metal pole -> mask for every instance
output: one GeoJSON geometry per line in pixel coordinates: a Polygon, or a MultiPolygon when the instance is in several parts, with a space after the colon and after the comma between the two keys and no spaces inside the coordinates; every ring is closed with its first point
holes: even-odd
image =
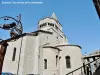
{"type": "Polygon", "coordinates": [[[21,42],[20,49],[19,58],[17,71],[17,75],[18,75],[20,62],[20,58],[22,45],[23,37],[21,37],[21,42]]]}

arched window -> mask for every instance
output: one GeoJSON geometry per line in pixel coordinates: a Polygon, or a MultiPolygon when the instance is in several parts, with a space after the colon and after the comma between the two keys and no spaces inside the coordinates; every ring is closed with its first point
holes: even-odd
{"type": "Polygon", "coordinates": [[[13,54],[12,61],[15,61],[16,51],[16,47],[14,47],[13,54]]]}
{"type": "Polygon", "coordinates": [[[48,25],[54,27],[54,24],[52,23],[48,23],[48,25]]]}
{"type": "Polygon", "coordinates": [[[46,26],[48,24],[44,23],[40,25],[40,28],[46,26]]]}
{"type": "Polygon", "coordinates": [[[47,59],[44,59],[44,69],[47,69],[47,59]]]}
{"type": "Polygon", "coordinates": [[[66,63],[66,68],[71,68],[70,57],[71,56],[67,56],[65,57],[66,63]]]}
{"type": "Polygon", "coordinates": [[[58,55],[56,55],[56,66],[57,68],[58,60],[58,55]]]}

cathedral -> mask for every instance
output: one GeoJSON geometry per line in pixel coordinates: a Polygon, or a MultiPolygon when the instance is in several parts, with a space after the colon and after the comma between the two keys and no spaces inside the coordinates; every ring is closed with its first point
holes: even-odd
{"type": "MultiPolygon", "coordinates": [[[[4,73],[10,73],[16,75],[68,75],[66,74],[82,66],[83,64],[81,49],[81,47],[79,45],[69,44],[67,37],[65,35],[62,30],[62,26],[57,17],[54,12],[52,15],[53,16],[42,18],[44,19],[39,20],[38,24],[38,28],[37,31],[32,32],[28,33],[23,33],[22,36],[16,37],[16,39],[11,39],[7,40],[8,44],[8,45],[5,56],[2,71],[4,73]]],[[[80,75],[80,72],[77,71],[74,75],[80,75]]]]}

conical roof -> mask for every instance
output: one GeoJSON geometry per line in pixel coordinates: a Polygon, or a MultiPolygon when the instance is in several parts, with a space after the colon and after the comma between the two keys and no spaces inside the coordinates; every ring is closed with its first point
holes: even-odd
{"type": "Polygon", "coordinates": [[[53,18],[56,20],[58,20],[58,19],[55,13],[53,12],[52,16],[50,17],[53,18]]]}

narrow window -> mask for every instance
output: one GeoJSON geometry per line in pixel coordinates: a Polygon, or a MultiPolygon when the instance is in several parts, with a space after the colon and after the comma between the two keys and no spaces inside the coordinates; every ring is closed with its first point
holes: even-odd
{"type": "Polygon", "coordinates": [[[56,38],[58,39],[58,35],[56,38]]]}
{"type": "Polygon", "coordinates": [[[55,26],[56,30],[58,30],[58,28],[59,27],[55,26]]]}
{"type": "Polygon", "coordinates": [[[57,68],[58,59],[58,55],[56,55],[56,66],[57,68]]]}
{"type": "Polygon", "coordinates": [[[67,56],[65,57],[66,61],[66,68],[71,68],[70,57],[71,56],[67,56]]]}
{"type": "Polygon", "coordinates": [[[44,69],[47,69],[47,59],[44,59],[44,69]]]}
{"type": "Polygon", "coordinates": [[[16,52],[16,48],[14,46],[13,54],[12,61],[15,61],[16,52]]]}
{"type": "Polygon", "coordinates": [[[40,24],[40,29],[42,27],[40,24]]]}
{"type": "Polygon", "coordinates": [[[48,23],[48,25],[54,27],[54,24],[52,23],[48,23]]]}
{"type": "Polygon", "coordinates": [[[46,26],[46,23],[44,23],[40,25],[40,28],[46,26]]]}

